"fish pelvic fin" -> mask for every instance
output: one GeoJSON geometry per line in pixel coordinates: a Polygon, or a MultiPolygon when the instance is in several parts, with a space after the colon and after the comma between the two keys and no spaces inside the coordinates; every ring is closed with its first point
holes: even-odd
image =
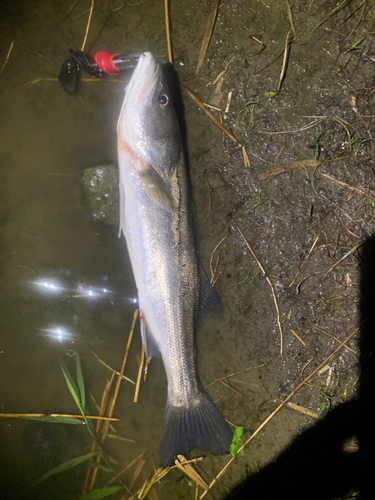
{"type": "Polygon", "coordinates": [[[221,455],[229,453],[230,446],[233,438],[233,434],[228,425],[207,393],[201,392],[201,401],[197,406],[186,408],[177,407],[167,403],[165,414],[164,427],[160,450],[160,462],[163,467],[173,465],[178,454],[186,456],[195,448],[217,455],[221,455]]]}

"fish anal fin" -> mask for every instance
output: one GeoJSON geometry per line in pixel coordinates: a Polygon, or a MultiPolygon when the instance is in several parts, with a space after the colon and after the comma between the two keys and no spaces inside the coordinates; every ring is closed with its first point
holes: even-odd
{"type": "Polygon", "coordinates": [[[140,313],[140,326],[142,342],[145,353],[147,357],[148,361],[151,361],[152,357],[160,357],[160,350],[158,345],[153,335],[147,324],[146,320],[142,313],[140,313]]]}
{"type": "Polygon", "coordinates": [[[219,315],[223,313],[223,305],[221,300],[219,296],[211,284],[205,272],[201,266],[200,271],[200,295],[199,302],[198,323],[202,322],[207,316],[212,316],[219,315]]]}

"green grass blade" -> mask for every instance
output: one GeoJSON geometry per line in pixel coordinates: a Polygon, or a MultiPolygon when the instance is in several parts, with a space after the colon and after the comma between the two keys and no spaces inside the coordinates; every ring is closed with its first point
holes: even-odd
{"type": "Polygon", "coordinates": [[[113,473],[113,469],[110,468],[103,465],[99,463],[94,462],[90,462],[88,465],[91,467],[96,468],[98,468],[108,473],[113,473]]]}
{"type": "Polygon", "coordinates": [[[60,363],[61,369],[62,369],[65,380],[69,390],[75,402],[79,409],[83,416],[83,410],[81,405],[80,396],[78,390],[78,389],[69,372],[66,366],[61,362],[60,363]]]}
{"type": "Polygon", "coordinates": [[[76,370],[77,382],[80,395],[80,399],[83,411],[85,411],[85,389],[83,377],[80,360],[79,355],[77,350],[76,352],[76,370]]]}
{"type": "Polygon", "coordinates": [[[45,480],[54,475],[58,474],[74,467],[98,455],[98,452],[91,452],[86,454],[69,460],[61,464],[55,468],[44,474],[41,478],[36,481],[37,484],[45,480]]]}
{"type": "Polygon", "coordinates": [[[24,417],[30,420],[52,423],[64,424],[83,425],[85,424],[84,420],[75,418],[67,417],[24,417]]]}
{"type": "Polygon", "coordinates": [[[80,496],[80,500],[99,500],[114,494],[124,489],[123,486],[112,486],[108,487],[105,487],[100,489],[94,490],[88,494],[81,497],[80,496]]]}

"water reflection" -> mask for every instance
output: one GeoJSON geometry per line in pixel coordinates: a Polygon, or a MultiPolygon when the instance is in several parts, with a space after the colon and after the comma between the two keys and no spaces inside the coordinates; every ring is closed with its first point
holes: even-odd
{"type": "Polygon", "coordinates": [[[61,342],[59,343],[67,342],[71,342],[73,343],[76,337],[77,336],[73,333],[69,331],[64,327],[60,326],[50,327],[52,328],[41,329],[41,330],[48,339],[52,341],[61,342]]]}

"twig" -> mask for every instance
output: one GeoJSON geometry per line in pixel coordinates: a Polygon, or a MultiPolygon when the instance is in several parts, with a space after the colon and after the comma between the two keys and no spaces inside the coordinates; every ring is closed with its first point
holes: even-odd
{"type": "Polygon", "coordinates": [[[278,131],[274,132],[262,130],[259,130],[258,132],[275,135],[277,134],[296,133],[306,130],[322,122],[323,120],[323,118],[319,118],[321,119],[318,119],[305,126],[295,130],[278,131]]]}
{"type": "Polygon", "coordinates": [[[244,149],[246,154],[244,157],[245,166],[250,166],[250,164],[245,148],[229,130],[223,125],[220,122],[207,108],[202,101],[198,98],[186,87],[183,87],[188,94],[191,99],[198,105],[217,127],[219,127],[221,131],[225,133],[236,145],[242,149],[242,153],[244,154],[244,149]]]}
{"type": "Polygon", "coordinates": [[[314,159],[308,159],[285,164],[263,173],[257,176],[259,180],[265,180],[270,177],[274,177],[281,174],[290,172],[292,170],[297,168],[316,167],[320,165],[320,162],[314,159]]]}
{"type": "MultiPolygon", "coordinates": [[[[115,374],[116,373],[112,372],[111,378],[106,382],[102,397],[101,404],[99,409],[99,413],[102,417],[104,415],[108,401],[111,388],[114,378],[115,374]]],[[[87,493],[90,481],[90,490],[92,490],[96,477],[97,472],[97,468],[94,469],[88,465],[87,469],[83,489],[83,496],[87,493]],[[90,479],[90,474],[91,476],[91,482],[90,479]]],[[[100,434],[101,428],[101,420],[97,424],[95,432],[96,439],[94,439],[91,448],[91,452],[94,452],[96,449],[100,434]]],[[[91,462],[99,463],[100,460],[99,455],[91,462]]]]}
{"type": "Polygon", "coordinates": [[[171,44],[170,30],[169,13],[168,4],[168,0],[164,0],[165,19],[166,29],[167,46],[168,50],[168,59],[171,64],[173,64],[173,60],[171,44]]]}
{"type": "Polygon", "coordinates": [[[297,38],[296,31],[294,26],[293,17],[290,5],[289,0],[286,0],[287,11],[289,19],[293,33],[295,39],[297,38]]]}
{"type": "Polygon", "coordinates": [[[197,485],[201,486],[204,490],[208,490],[208,485],[192,466],[191,464],[187,463],[186,458],[179,454],[175,460],[175,463],[176,467],[193,480],[197,485]]]}
{"type": "MultiPolygon", "coordinates": [[[[318,331],[327,335],[334,339],[338,342],[341,343],[341,341],[335,336],[318,327],[317,326],[305,321],[303,321],[303,323],[318,331]]],[[[358,357],[358,353],[351,348],[350,346],[346,345],[345,346],[346,348],[351,351],[354,355],[358,357]]]]}
{"type": "MultiPolygon", "coordinates": [[[[127,344],[123,360],[119,375],[117,381],[113,397],[110,404],[108,412],[109,416],[112,416],[117,398],[122,377],[125,366],[127,359],[131,343],[135,327],[135,325],[138,315],[138,309],[134,310],[133,318],[131,328],[129,335],[127,344]]],[[[105,425],[103,432],[103,442],[108,431],[108,425],[105,425]]]]}
{"type": "MultiPolygon", "coordinates": [[[[118,375],[120,375],[120,373],[119,372],[115,370],[98,357],[98,356],[93,350],[92,352],[93,354],[101,364],[110,370],[114,373],[118,375]]],[[[135,382],[127,377],[123,375],[122,377],[125,381],[126,380],[134,385],[135,385],[135,382]]]]}
{"type": "Polygon", "coordinates": [[[130,481],[129,486],[131,488],[133,487],[139,476],[146,462],[144,459],[141,459],[138,463],[136,468],[130,481]]]}
{"type": "Polygon", "coordinates": [[[308,259],[314,248],[319,238],[319,234],[314,241],[314,242],[309,251],[306,257],[296,274],[289,286],[290,287],[293,285],[308,259]]]}
{"type": "Polygon", "coordinates": [[[208,193],[209,198],[208,203],[208,209],[206,217],[202,225],[204,225],[207,221],[210,213],[211,207],[211,193],[212,189],[211,188],[208,180],[206,175],[205,174],[206,183],[207,181],[208,193]]]}
{"type": "Polygon", "coordinates": [[[206,389],[216,383],[234,376],[247,371],[265,366],[268,364],[266,363],[262,363],[262,364],[254,366],[251,366],[244,369],[240,370],[237,371],[220,378],[217,379],[205,387],[205,389],[206,389]]]}
{"type": "Polygon", "coordinates": [[[303,346],[306,346],[306,344],[292,328],[291,331],[296,338],[301,342],[303,346]]]}
{"type": "Polygon", "coordinates": [[[289,402],[287,406],[296,411],[298,411],[298,412],[316,419],[320,419],[321,418],[319,414],[318,413],[301,406],[293,403],[289,402]]]}
{"type": "Polygon", "coordinates": [[[361,242],[354,247],[348,252],[338,261],[325,273],[324,278],[337,266],[349,256],[355,252],[358,248],[362,246],[365,242],[361,242]]]}
{"type": "Polygon", "coordinates": [[[6,57],[4,62],[1,68],[0,69],[0,74],[1,74],[3,70],[9,59],[10,55],[11,52],[14,44],[15,43],[14,40],[11,43],[11,44],[6,57]]]}
{"type": "Polygon", "coordinates": [[[219,380],[219,382],[230,389],[234,392],[239,396],[242,398],[244,397],[243,394],[238,391],[231,386],[226,379],[221,379],[223,380],[219,380]]]}
{"type": "Polygon", "coordinates": [[[138,371],[137,379],[134,396],[133,402],[136,403],[138,402],[138,397],[140,386],[141,377],[145,354],[144,349],[142,344],[141,351],[141,358],[138,371]]]}
{"type": "Polygon", "coordinates": [[[280,354],[282,357],[283,351],[283,333],[281,325],[280,317],[280,313],[277,301],[275,292],[272,284],[270,280],[266,274],[264,269],[245,237],[241,230],[237,224],[233,219],[232,222],[243,239],[246,245],[250,251],[257,263],[260,269],[271,289],[277,315],[277,322],[280,334],[280,354]]]}
{"type": "Polygon", "coordinates": [[[291,32],[289,31],[286,38],[284,52],[283,62],[281,71],[277,88],[277,92],[276,93],[278,94],[281,88],[282,82],[284,78],[286,71],[287,61],[289,52],[290,44],[290,36],[291,32]]]}
{"type": "Polygon", "coordinates": [[[321,175],[336,183],[353,191],[357,193],[372,199],[375,200],[375,197],[370,196],[369,194],[364,191],[360,189],[350,185],[331,176],[327,174],[321,172],[320,175],[321,175]]]}
{"type": "Polygon", "coordinates": [[[123,441],[132,443],[136,443],[136,441],[132,439],[126,438],[119,436],[111,434],[107,434],[107,437],[123,441]]]}
{"type": "Polygon", "coordinates": [[[94,1],[96,0],[91,0],[91,5],[88,20],[86,28],[85,36],[82,44],[81,51],[84,51],[84,49],[87,39],[90,26],[91,22],[92,14],[94,6],[94,1]]]}
{"type": "MultiPolygon", "coordinates": [[[[13,43],[18,46],[25,50],[30,52],[52,63],[54,63],[54,61],[52,59],[48,58],[37,52],[33,50],[28,47],[21,44],[16,41],[11,42],[13,43]]],[[[0,39],[2,39],[10,42],[12,41],[6,38],[7,37],[0,36],[0,39]]]]}
{"type": "Polygon", "coordinates": [[[216,0],[211,10],[207,20],[204,37],[203,38],[201,47],[199,57],[195,74],[198,74],[204,61],[205,56],[211,39],[214,27],[217,16],[218,8],[220,0],[216,0]]]}
{"type": "Polygon", "coordinates": [[[221,244],[229,235],[229,233],[227,233],[220,241],[216,246],[213,251],[210,258],[210,262],[211,280],[210,279],[211,284],[212,284],[214,277],[214,273],[212,265],[214,255],[216,251],[221,244]]]}
{"type": "MultiPolygon", "coordinates": [[[[263,422],[241,447],[236,451],[236,455],[240,453],[247,446],[249,442],[253,440],[266,425],[280,410],[285,404],[289,402],[292,398],[301,388],[305,386],[305,383],[313,377],[335,354],[358,332],[360,328],[356,328],[328,357],[309,375],[294,389],[291,392],[285,399],[263,422]]],[[[226,471],[234,461],[236,457],[232,457],[210,484],[207,490],[200,495],[200,500],[202,500],[207,493],[216,483],[220,478],[226,471]]]]}
{"type": "Polygon", "coordinates": [[[66,414],[59,414],[37,413],[0,413],[0,418],[70,418],[95,420],[114,421],[120,421],[116,418],[107,417],[103,416],[91,416],[87,415],[83,416],[82,415],[66,414]]]}

